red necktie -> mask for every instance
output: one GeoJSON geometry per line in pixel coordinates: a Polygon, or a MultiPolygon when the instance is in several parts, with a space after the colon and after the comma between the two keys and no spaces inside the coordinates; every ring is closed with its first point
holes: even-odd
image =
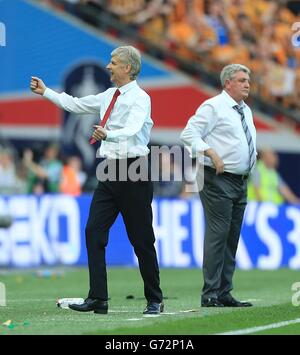
{"type": "MultiPolygon", "coordinates": [[[[120,89],[117,89],[114,94],[112,99],[107,109],[103,118],[99,124],[100,125],[103,127],[104,127],[110,115],[116,101],[118,97],[121,93],[119,90],[120,89]]],[[[93,144],[97,142],[94,138],[91,138],[89,142],[91,143],[89,144],[93,144]]]]}

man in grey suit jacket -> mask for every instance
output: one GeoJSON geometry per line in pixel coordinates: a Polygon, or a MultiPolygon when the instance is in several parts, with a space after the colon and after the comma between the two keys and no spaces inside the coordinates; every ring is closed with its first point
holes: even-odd
{"type": "Polygon", "coordinates": [[[181,139],[190,151],[193,157],[204,153],[204,185],[200,193],[200,198],[203,206],[206,223],[203,265],[204,285],[202,290],[201,303],[202,307],[250,307],[251,303],[238,301],[230,293],[233,288],[232,281],[235,268],[235,259],[245,207],[247,202],[247,180],[256,162],[256,132],[251,111],[244,101],[248,96],[250,88],[250,70],[245,66],[238,64],[232,64],[223,68],[220,76],[223,89],[222,93],[204,102],[189,120],[181,135],[181,139]]]}

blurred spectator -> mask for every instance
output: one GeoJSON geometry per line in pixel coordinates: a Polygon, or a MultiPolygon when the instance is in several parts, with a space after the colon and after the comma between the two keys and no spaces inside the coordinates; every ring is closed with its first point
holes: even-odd
{"type": "Polygon", "coordinates": [[[72,157],[67,158],[66,163],[63,167],[61,178],[60,187],[60,192],[71,195],[76,196],[80,195],[82,191],[82,187],[85,182],[87,177],[85,173],[81,169],[81,161],[79,157],[75,156],[70,156],[72,157]]]}
{"type": "Polygon", "coordinates": [[[23,162],[25,166],[29,169],[29,183],[28,192],[31,193],[36,192],[41,194],[43,190],[48,193],[55,192],[59,192],[59,186],[61,178],[62,168],[62,162],[58,159],[59,147],[55,144],[50,144],[45,150],[43,159],[41,161],[39,165],[33,161],[33,152],[30,150],[26,150],[24,153],[23,162]]]}
{"type": "Polygon", "coordinates": [[[87,175],[82,169],[82,161],[80,157],[76,156],[71,156],[68,161],[69,165],[73,168],[76,174],[80,184],[81,188],[83,187],[87,180],[87,175]]]}
{"type": "Polygon", "coordinates": [[[229,43],[229,32],[234,29],[233,26],[234,26],[228,14],[225,10],[224,3],[221,1],[209,1],[207,7],[207,13],[204,17],[207,23],[212,29],[214,33],[215,37],[216,45],[224,46],[229,43]]]}
{"type": "Polygon", "coordinates": [[[253,200],[265,202],[272,202],[276,204],[280,204],[285,202],[294,203],[300,203],[300,199],[295,195],[289,187],[284,181],[281,177],[277,170],[278,166],[278,155],[271,150],[264,150],[260,152],[260,159],[257,163],[256,168],[249,183],[248,188],[248,200],[253,200]]]}
{"type": "Polygon", "coordinates": [[[0,149],[0,193],[5,195],[6,194],[16,194],[25,192],[25,185],[20,177],[18,177],[16,170],[13,154],[10,149],[0,149]]]}
{"type": "Polygon", "coordinates": [[[124,1],[120,0],[107,0],[107,8],[108,8],[110,12],[121,17],[123,21],[128,22],[132,22],[133,18],[142,10],[145,8],[146,4],[146,0],[128,0],[124,1]]]}
{"type": "Polygon", "coordinates": [[[19,161],[16,164],[16,178],[17,176],[16,187],[17,187],[16,194],[27,194],[28,190],[28,171],[27,169],[22,162],[22,161],[17,160],[19,161]]]}
{"type": "Polygon", "coordinates": [[[12,154],[9,150],[5,149],[1,151],[0,152],[0,192],[3,194],[9,194],[13,192],[15,184],[16,178],[15,168],[13,159],[12,154]]]}
{"type": "MultiPolygon", "coordinates": [[[[257,34],[256,29],[252,24],[251,19],[245,13],[241,12],[237,14],[236,23],[236,28],[242,39],[245,43],[246,44],[252,46],[256,43],[257,39],[257,34]]],[[[251,49],[252,53],[254,52],[253,46],[251,49]]]]}

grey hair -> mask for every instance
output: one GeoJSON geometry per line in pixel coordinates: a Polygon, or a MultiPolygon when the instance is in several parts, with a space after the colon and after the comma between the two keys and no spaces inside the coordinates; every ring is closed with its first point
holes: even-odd
{"type": "Polygon", "coordinates": [[[225,66],[222,70],[220,76],[220,78],[222,86],[223,87],[225,86],[225,82],[232,79],[236,73],[242,71],[250,75],[251,72],[249,68],[243,65],[239,64],[232,64],[225,66]]]}
{"type": "Polygon", "coordinates": [[[135,48],[132,46],[121,46],[112,51],[111,56],[117,56],[124,65],[130,64],[131,66],[131,70],[129,74],[131,79],[132,80],[137,79],[136,78],[140,71],[141,67],[141,55],[139,51],[135,48]]]}

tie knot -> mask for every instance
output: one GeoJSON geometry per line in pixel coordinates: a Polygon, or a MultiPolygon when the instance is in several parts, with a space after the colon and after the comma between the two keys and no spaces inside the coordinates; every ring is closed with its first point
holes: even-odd
{"type": "Polygon", "coordinates": [[[240,114],[244,114],[243,111],[243,107],[238,105],[233,106],[233,108],[240,114]]]}
{"type": "Polygon", "coordinates": [[[240,111],[238,110],[243,110],[243,106],[236,105],[232,107],[235,108],[233,109],[240,111]]]}
{"type": "Polygon", "coordinates": [[[119,96],[121,93],[119,89],[117,89],[114,94],[113,97],[115,97],[115,98],[119,96]]]}

